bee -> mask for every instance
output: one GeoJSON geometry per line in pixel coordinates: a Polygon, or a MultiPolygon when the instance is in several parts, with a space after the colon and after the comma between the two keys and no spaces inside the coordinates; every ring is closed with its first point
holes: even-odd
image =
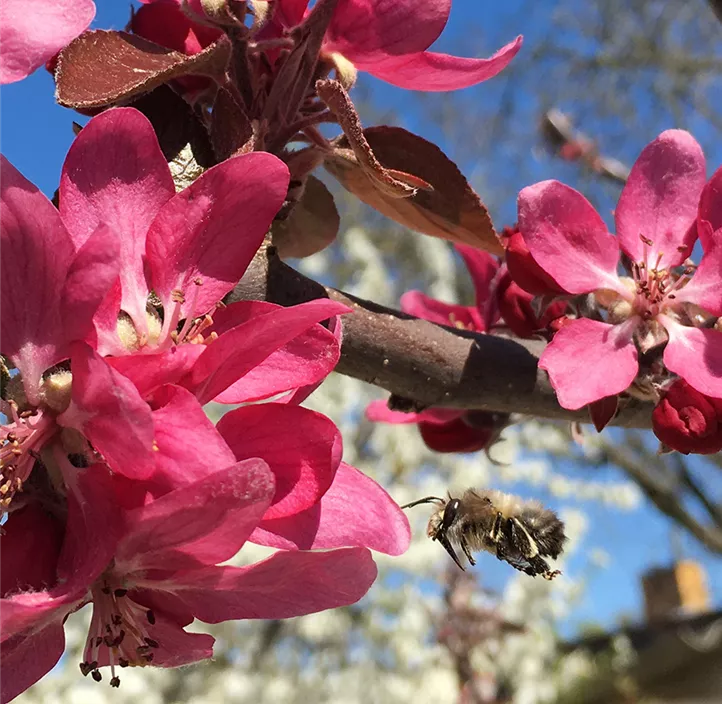
{"type": "Polygon", "coordinates": [[[458,566],[465,570],[454,549],[455,545],[460,547],[472,566],[476,564],[471,552],[485,551],[490,552],[516,569],[532,576],[540,575],[549,581],[561,573],[557,570],[551,571],[545,557],[556,559],[563,550],[566,537],[563,523],[555,513],[534,500],[527,500],[495,490],[481,490],[469,489],[459,498],[426,497],[401,507],[407,508],[426,503],[438,504],[428,523],[427,534],[433,540],[440,542],[458,566]]]}

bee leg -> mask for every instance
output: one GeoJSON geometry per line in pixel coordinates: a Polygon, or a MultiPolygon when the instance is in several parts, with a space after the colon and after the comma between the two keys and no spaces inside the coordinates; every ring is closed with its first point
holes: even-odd
{"type": "Polygon", "coordinates": [[[462,536],[460,540],[460,544],[464,553],[472,566],[474,566],[476,563],[470,551],[468,544],[463,536],[462,536]]]}
{"type": "Polygon", "coordinates": [[[554,577],[548,576],[553,574],[549,569],[548,563],[542,558],[536,555],[528,560],[530,566],[527,572],[535,576],[540,575],[549,580],[554,577]]]}

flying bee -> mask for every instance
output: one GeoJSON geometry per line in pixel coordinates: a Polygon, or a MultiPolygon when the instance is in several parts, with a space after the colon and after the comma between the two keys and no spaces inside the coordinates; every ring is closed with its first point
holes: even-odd
{"type": "Polygon", "coordinates": [[[431,539],[439,541],[460,568],[464,569],[453,547],[459,546],[473,567],[476,563],[471,553],[484,550],[492,553],[515,568],[532,576],[540,575],[549,581],[561,573],[557,570],[551,571],[545,557],[556,559],[563,550],[566,539],[563,523],[555,513],[534,500],[527,500],[495,490],[483,490],[467,489],[460,498],[427,497],[402,506],[407,508],[426,503],[438,504],[428,523],[427,533],[431,539]]]}

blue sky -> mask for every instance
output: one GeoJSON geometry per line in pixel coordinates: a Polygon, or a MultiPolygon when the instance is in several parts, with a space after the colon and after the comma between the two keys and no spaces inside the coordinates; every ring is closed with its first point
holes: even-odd
{"type": "MultiPolygon", "coordinates": [[[[540,58],[538,65],[519,63],[538,72],[530,75],[517,70],[455,96],[457,109],[484,116],[484,130],[509,99],[515,106],[508,119],[499,122],[499,139],[480,141],[476,131],[448,135],[429,119],[427,110],[441,109],[450,99],[444,95],[413,95],[364,76],[358,89],[379,112],[396,111],[395,122],[439,143],[461,166],[484,196],[483,188],[501,178],[506,190],[500,194],[491,187],[489,204],[498,226],[514,220],[516,192],[525,185],[546,178],[560,178],[587,192],[606,217],[610,214],[618,192],[613,188],[581,177],[578,168],[547,155],[534,137],[540,108],[557,104],[577,114],[587,115],[595,103],[585,94],[564,94],[550,78],[553,67],[540,58]],[[529,140],[528,154],[511,155],[504,130],[529,140]],[[546,92],[544,100],[529,90],[537,80],[546,92]]],[[[590,530],[584,548],[601,547],[612,555],[611,568],[591,574],[587,595],[564,630],[570,635],[579,623],[596,621],[611,627],[621,613],[635,618],[641,615],[639,576],[646,567],[666,564],[672,557],[672,529],[668,521],[649,506],[628,515],[590,503],[581,505],[590,515],[590,530]]],[[[43,69],[24,81],[2,88],[0,142],[3,153],[50,197],[57,186],[63,158],[73,138],[72,121],[84,123],[87,119],[54,104],[52,79],[43,69]]],[[[549,37],[548,3],[508,0],[503,3],[487,0],[455,0],[449,25],[438,45],[439,50],[457,53],[488,55],[520,33],[526,35],[521,57],[528,56],[549,37]]],[[[663,128],[678,126],[693,128],[708,156],[710,171],[722,162],[722,145],[708,123],[692,112],[682,113],[683,124],[676,124],[669,115],[656,109],[651,96],[641,88],[631,94],[635,109],[624,122],[600,117],[585,124],[613,154],[631,163],[639,150],[663,128]]],[[[701,560],[708,569],[715,603],[722,607],[722,561],[709,555],[690,539],[681,538],[681,554],[701,560]]],[[[122,29],[127,20],[130,5],[116,0],[99,0],[95,27],[122,29]]],[[[593,55],[596,46],[573,32],[557,31],[553,40],[561,47],[570,47],[583,55],[593,55]]],[[[486,586],[499,587],[509,575],[508,568],[493,561],[485,561],[484,578],[486,586]]],[[[595,480],[616,481],[621,477],[610,468],[588,469],[595,480]]],[[[577,478],[579,470],[562,462],[556,470],[577,478]]],[[[584,557],[572,558],[568,569],[573,575],[581,569],[584,557]]],[[[512,490],[524,494],[535,493],[530,487],[517,486],[512,490]]],[[[722,490],[722,473],[715,469],[716,488],[722,490]]],[[[549,497],[539,496],[553,505],[564,505],[549,497]]]]}

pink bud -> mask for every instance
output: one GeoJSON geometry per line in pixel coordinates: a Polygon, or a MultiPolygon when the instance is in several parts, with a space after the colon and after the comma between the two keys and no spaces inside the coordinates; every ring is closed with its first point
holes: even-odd
{"type": "Polygon", "coordinates": [[[722,400],[704,396],[680,378],[672,384],[654,409],[652,418],[654,433],[660,441],[669,447],[682,453],[712,454],[722,450],[722,400]]]}
{"type": "Polygon", "coordinates": [[[509,423],[509,415],[478,411],[470,411],[456,419],[442,424],[423,421],[419,421],[419,430],[424,441],[432,451],[448,453],[455,452],[474,452],[489,448],[497,439],[500,433],[509,423]]]}
{"type": "Polygon", "coordinates": [[[518,228],[514,227],[505,227],[501,234],[502,244],[505,249],[505,261],[510,274],[514,281],[524,290],[534,295],[557,294],[566,293],[549,274],[544,271],[533,258],[518,228]]]}
{"type": "Polygon", "coordinates": [[[516,335],[523,338],[531,338],[539,331],[545,329],[552,320],[564,315],[567,307],[565,301],[557,301],[551,305],[538,317],[532,304],[533,295],[524,290],[515,282],[507,271],[501,277],[498,284],[497,293],[499,310],[506,324],[512,331],[516,335]]]}

